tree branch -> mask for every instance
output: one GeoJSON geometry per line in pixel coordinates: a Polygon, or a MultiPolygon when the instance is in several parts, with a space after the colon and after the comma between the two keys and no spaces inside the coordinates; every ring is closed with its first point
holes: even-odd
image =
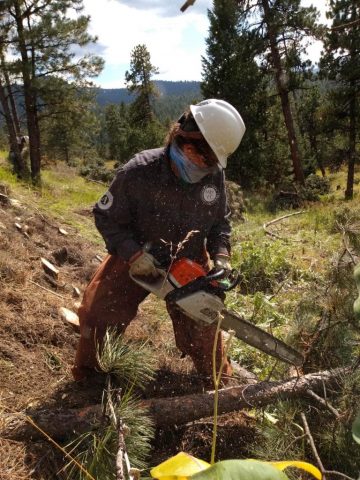
{"type": "Polygon", "coordinates": [[[322,474],[322,480],[326,480],[324,473],[325,473],[325,469],[318,453],[312,436],[310,431],[306,417],[304,413],[301,413],[301,417],[304,427],[305,433],[308,438],[309,443],[311,447],[313,454],[318,464],[320,470],[322,474]]]}
{"type": "Polygon", "coordinates": [[[339,419],[340,417],[340,415],[338,411],[330,404],[323,398],[317,395],[316,393],[309,389],[307,392],[307,394],[317,401],[320,404],[328,409],[335,417],[339,419]]]}
{"type": "Polygon", "coordinates": [[[283,239],[280,236],[270,231],[267,227],[281,221],[286,218],[297,215],[305,213],[304,209],[303,211],[300,211],[288,214],[272,220],[263,224],[263,228],[266,234],[270,236],[279,239],[283,239]]]}
{"type": "Polygon", "coordinates": [[[333,30],[345,29],[346,28],[355,26],[359,24],[360,24],[360,19],[356,19],[356,20],[336,26],[334,26],[329,29],[330,31],[333,30]]]}
{"type": "MultiPolygon", "coordinates": [[[[344,367],[332,370],[323,371],[289,379],[281,382],[260,382],[244,386],[230,387],[219,390],[219,402],[218,411],[219,415],[249,408],[258,408],[275,403],[280,400],[287,400],[306,396],[309,389],[321,391],[324,385],[329,386],[338,384],[342,378],[352,372],[352,367],[344,367]]],[[[209,391],[202,394],[195,394],[178,397],[160,398],[144,400],[143,404],[158,427],[168,427],[172,425],[181,425],[196,420],[213,416],[214,391],[209,391]]],[[[67,438],[91,429],[100,423],[102,412],[101,405],[93,405],[85,408],[65,410],[61,409],[44,410],[27,412],[52,438],[67,438]]],[[[6,438],[14,439],[35,438],[37,434],[31,426],[26,423],[22,414],[6,414],[0,423],[0,435],[6,438]]]]}

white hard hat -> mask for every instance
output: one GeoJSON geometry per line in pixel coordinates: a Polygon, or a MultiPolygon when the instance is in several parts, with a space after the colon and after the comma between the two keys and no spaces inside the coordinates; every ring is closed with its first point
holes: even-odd
{"type": "Polygon", "coordinates": [[[209,99],[201,102],[196,105],[191,105],[190,109],[197,125],[203,136],[215,154],[221,166],[226,169],[227,161],[227,157],[237,149],[245,132],[245,125],[240,115],[236,109],[226,101],[214,99],[209,99]]]}

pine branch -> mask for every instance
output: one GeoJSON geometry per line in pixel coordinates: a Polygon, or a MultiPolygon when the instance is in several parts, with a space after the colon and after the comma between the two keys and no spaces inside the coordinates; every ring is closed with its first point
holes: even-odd
{"type": "Polygon", "coordinates": [[[356,19],[356,20],[346,23],[336,26],[331,27],[329,30],[331,31],[343,29],[355,26],[359,24],[360,24],[360,19],[356,19]]]}

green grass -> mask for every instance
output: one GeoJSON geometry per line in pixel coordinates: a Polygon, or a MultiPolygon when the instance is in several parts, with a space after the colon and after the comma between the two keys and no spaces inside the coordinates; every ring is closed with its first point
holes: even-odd
{"type": "MultiPolygon", "coordinates": [[[[246,285],[227,293],[226,304],[262,328],[292,344],[295,332],[303,327],[306,319],[298,308],[305,298],[316,304],[318,293],[322,308],[326,308],[330,297],[322,298],[321,286],[329,283],[329,273],[334,270],[338,256],[344,249],[343,237],[338,223],[346,226],[354,223],[353,232],[355,237],[360,218],[359,195],[359,183],[354,184],[354,200],[344,201],[344,191],[346,184],[346,171],[341,171],[330,175],[331,187],[330,193],[321,197],[318,202],[310,203],[301,208],[270,213],[264,206],[268,200],[264,196],[262,204],[260,194],[250,194],[246,202],[248,206],[245,222],[233,225],[232,245],[233,249],[232,260],[234,267],[239,269],[246,285]],[[266,228],[278,238],[267,235],[263,224],[278,219],[280,219],[266,228]],[[299,210],[302,214],[292,215],[299,210]]],[[[274,363],[273,359],[234,339],[231,356],[241,364],[258,374],[259,378],[264,379],[272,370],[274,363]]],[[[281,375],[284,368],[280,361],[273,376],[281,375]]],[[[344,291],[340,291],[341,302],[345,304],[344,291]]],[[[344,312],[339,308],[337,315],[342,316],[344,312]]],[[[310,321],[316,323],[319,314],[310,321]]],[[[351,297],[351,288],[348,293],[351,297]]]]}
{"type": "Polygon", "coordinates": [[[11,187],[15,187],[18,183],[18,182],[15,176],[11,172],[6,161],[7,155],[8,154],[4,151],[0,151],[0,182],[6,185],[11,187]]]}
{"type": "Polygon", "coordinates": [[[35,209],[46,215],[51,216],[63,224],[68,225],[74,228],[83,236],[87,239],[99,244],[102,240],[95,227],[91,213],[91,208],[106,190],[106,187],[86,180],[78,175],[76,170],[61,164],[42,171],[42,185],[38,188],[34,188],[25,182],[19,182],[11,172],[7,162],[5,152],[0,152],[0,182],[10,188],[10,196],[17,199],[25,204],[29,204],[35,209]]]}

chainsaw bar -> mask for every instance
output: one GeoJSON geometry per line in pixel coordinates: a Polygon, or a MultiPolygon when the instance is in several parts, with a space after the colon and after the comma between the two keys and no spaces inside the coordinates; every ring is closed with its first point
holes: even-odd
{"type": "MultiPolygon", "coordinates": [[[[222,276],[225,271],[220,271],[213,274],[204,274],[182,284],[176,287],[169,280],[170,275],[162,269],[158,269],[159,277],[149,282],[140,277],[132,275],[130,270],[130,277],[139,285],[166,301],[175,305],[186,315],[201,324],[210,325],[217,321],[220,311],[223,316],[221,327],[225,331],[234,330],[236,337],[255,348],[276,358],[295,366],[301,366],[304,360],[302,355],[294,349],[272,335],[253,324],[241,316],[232,311],[226,310],[218,292],[222,293],[236,287],[237,281],[233,281],[229,286],[223,287],[220,282],[215,287],[210,283],[222,276]]],[[[179,262],[189,262],[191,267],[195,263],[187,259],[180,259],[179,262]]],[[[169,274],[174,274],[175,263],[169,274]]]]}
{"type": "Polygon", "coordinates": [[[234,312],[225,309],[220,313],[224,316],[220,327],[225,331],[232,330],[235,332],[235,336],[246,343],[265,353],[283,361],[298,367],[302,365],[304,361],[304,359],[302,355],[294,349],[282,341],[248,321],[234,312]]]}

